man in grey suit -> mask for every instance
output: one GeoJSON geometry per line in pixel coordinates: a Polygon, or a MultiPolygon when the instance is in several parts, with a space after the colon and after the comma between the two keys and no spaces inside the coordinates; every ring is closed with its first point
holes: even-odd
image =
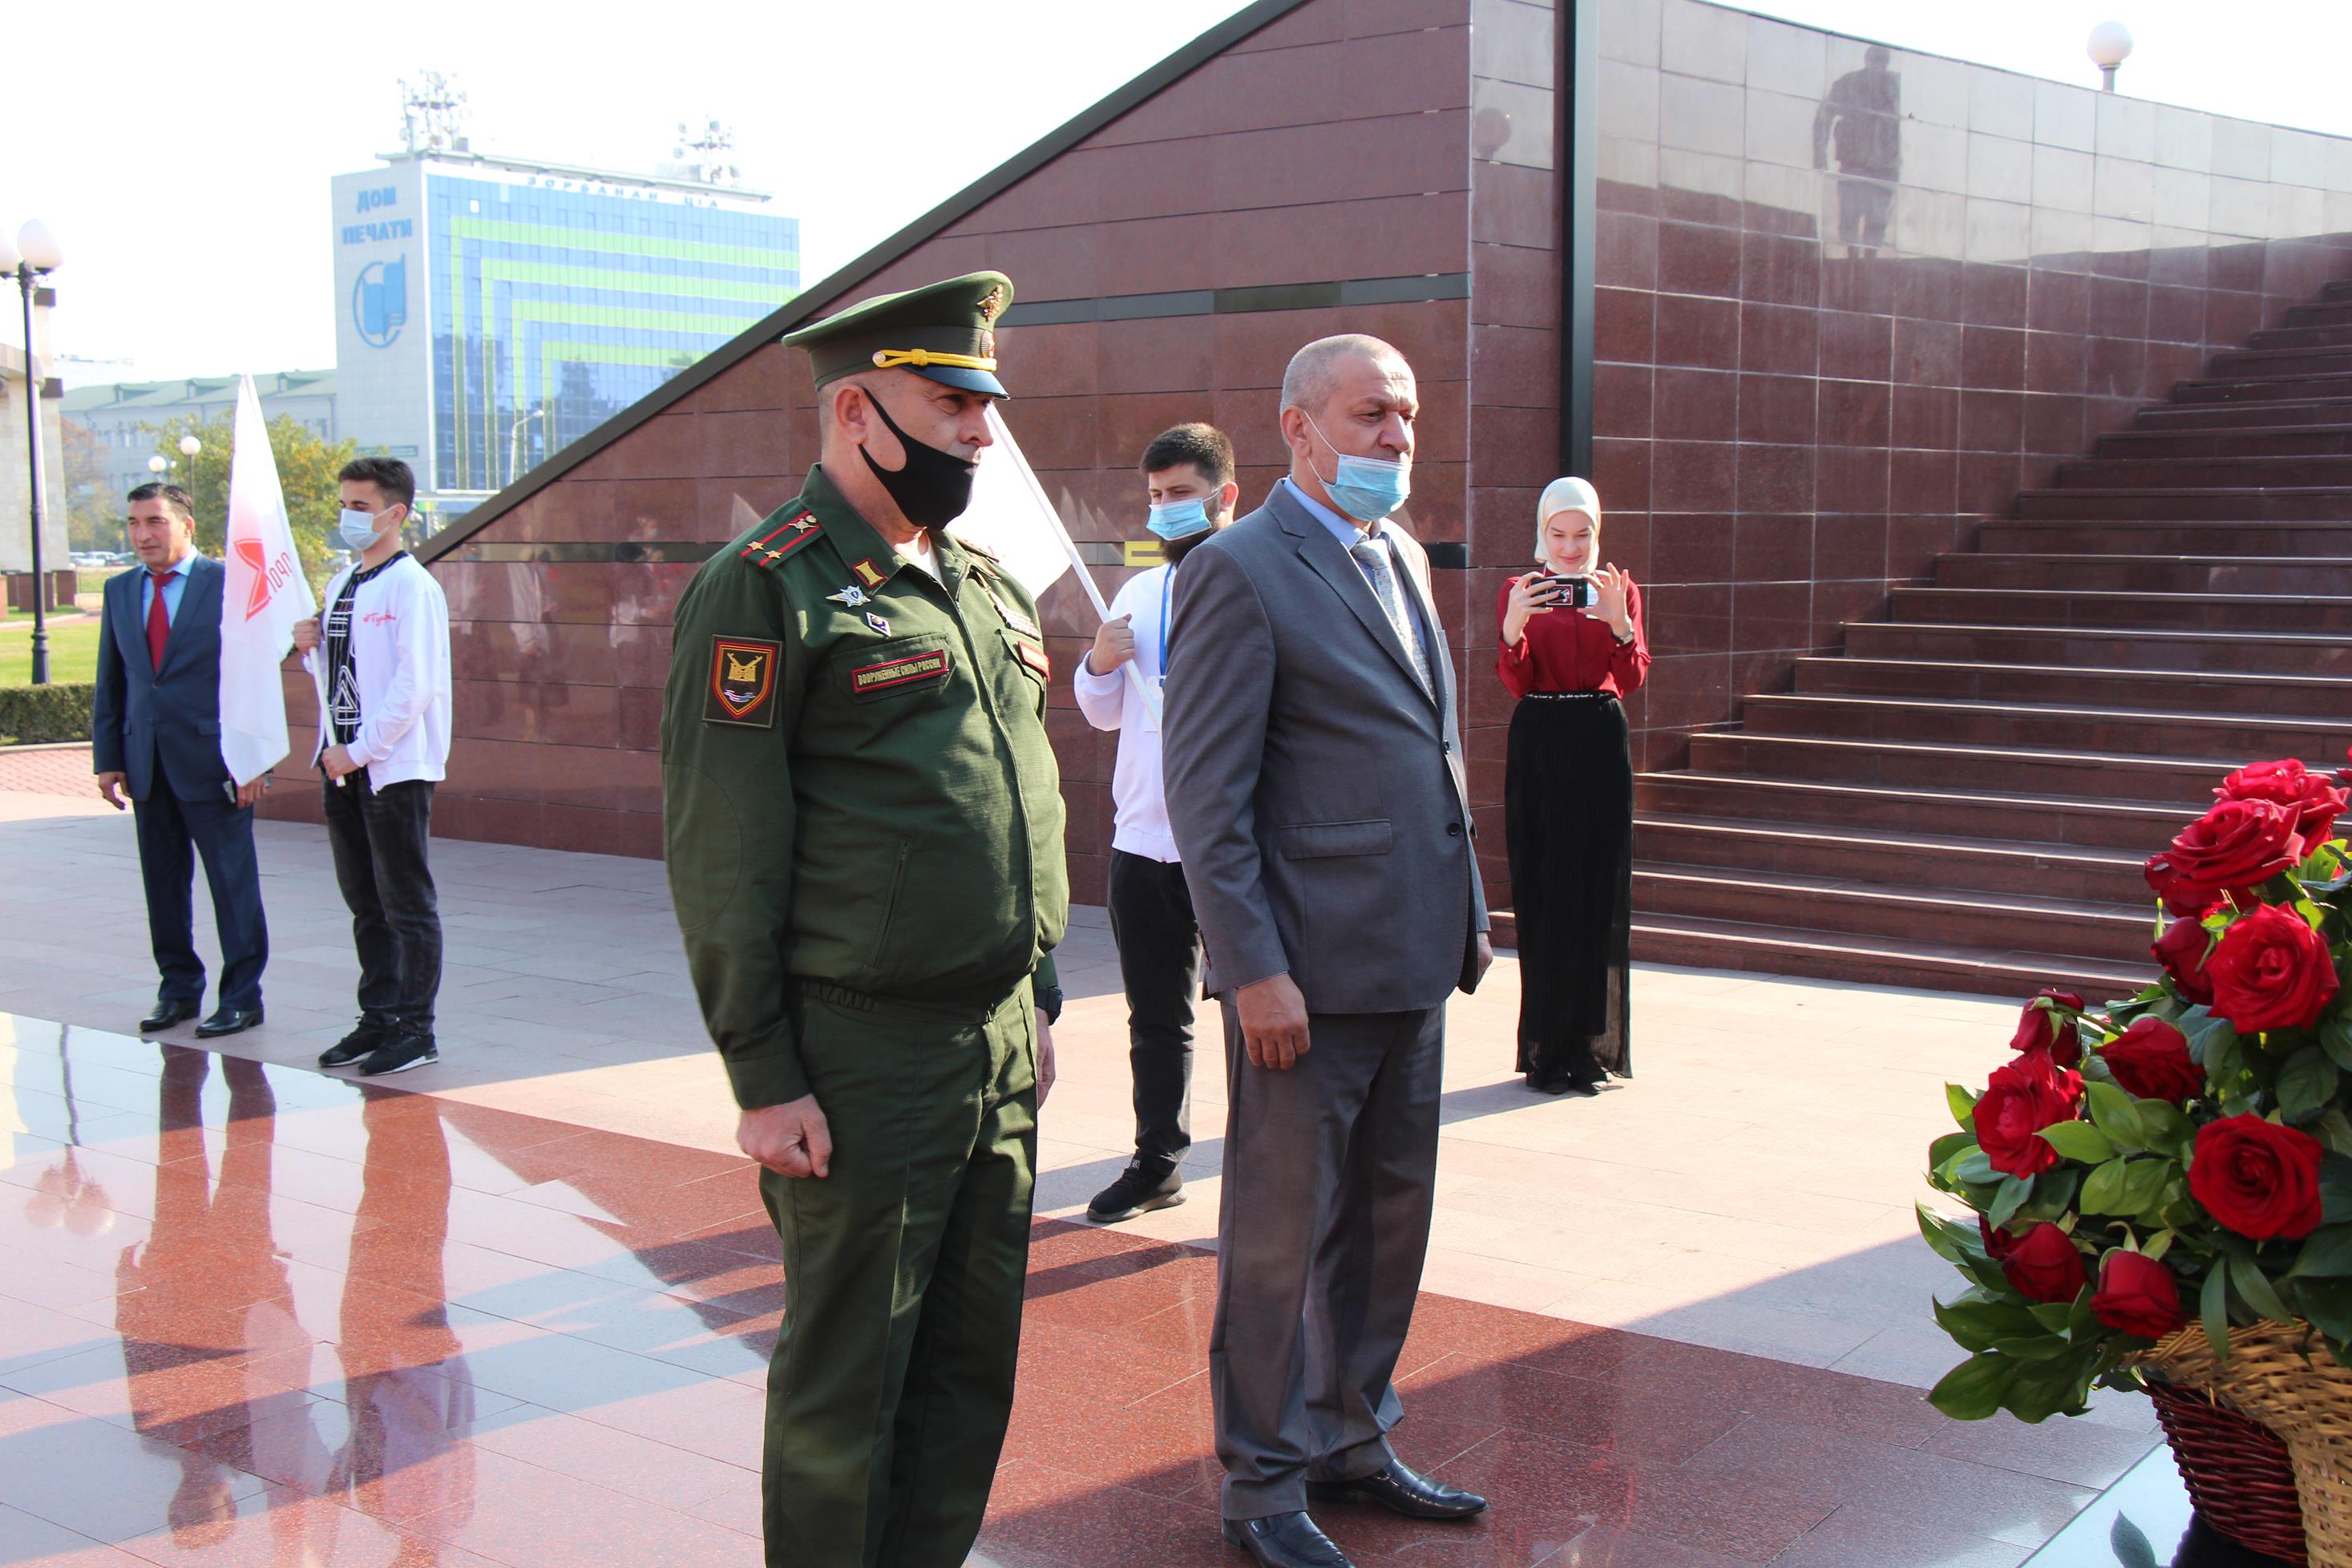
{"type": "Polygon", "coordinates": [[[1408,493],[1418,402],[1411,367],[1379,339],[1345,336],[1311,342],[1294,357],[1283,381],[1280,418],[1293,467],[1263,506],[1194,551],[1177,580],[1164,719],[1164,778],[1170,815],[1205,941],[1210,988],[1223,1005],[1230,1076],[1217,1297],[1211,1355],[1225,1537],[1268,1568],[1345,1568],[1347,1559],[1306,1513],[1308,1500],[1375,1501],[1413,1518],[1464,1519],[1485,1509],[1484,1499],[1418,1477],[1397,1459],[1386,1437],[1402,1412],[1391,1381],[1412,1317],[1432,1215],[1445,1003],[1451,990],[1473,988],[1491,960],[1486,911],[1472,847],[1454,673],[1429,592],[1425,552],[1388,518],[1408,493]]]}

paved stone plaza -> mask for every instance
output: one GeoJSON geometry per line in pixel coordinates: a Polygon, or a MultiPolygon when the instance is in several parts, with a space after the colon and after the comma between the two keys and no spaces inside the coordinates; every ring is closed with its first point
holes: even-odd
{"type": "MultiPolygon", "coordinates": [[[[94,797],[51,794],[87,763],[54,751],[0,757],[0,1013],[12,1014],[16,1205],[1,1205],[0,1562],[545,1563],[755,1562],[758,1384],[780,1305],[772,1247],[688,989],[657,863],[446,840],[435,844],[451,960],[441,1005],[443,1062],[363,1093],[308,1066],[350,1023],[355,965],[320,830],[268,822],[258,832],[273,943],[264,1028],[223,1043],[262,1071],[125,1037],[154,994],[130,823],[94,797]],[[445,1436],[360,1485],[350,1409],[404,1373],[441,1398],[445,1436]],[[79,1177],[102,1184],[113,1219],[102,1236],[52,1212],[68,1140],[79,1177]],[[185,1523],[198,1454],[212,1523],[185,1523]],[[136,1484],[93,1479],[119,1462],[136,1484]]],[[[1491,1521],[1465,1531],[1341,1513],[1332,1529],[1362,1563],[1991,1565],[2019,1563],[2156,1441],[2143,1404],[2110,1400],[2087,1422],[1948,1424],[1917,1396],[1957,1356],[1925,1311],[1949,1276],[1917,1240],[1909,1214],[1948,1079],[1978,1079],[2005,1054],[2013,1007],[1980,999],[1681,969],[1636,971],[1637,1080],[1587,1101],[1533,1098],[1510,1072],[1517,976],[1508,958],[1454,1011],[1435,1236],[1405,1375],[1404,1458],[1496,1497],[1491,1521]]],[[[1213,1016],[1204,1026],[1188,1204],[1107,1232],[1071,1220],[1124,1160],[1124,1010],[1100,910],[1080,910],[1061,967],[1074,1001],[1058,1033],[1063,1078],[1047,1110],[1022,1394],[982,1554],[1004,1567],[1238,1562],[1215,1542],[1204,1356],[1223,1086],[1213,1016]]]]}

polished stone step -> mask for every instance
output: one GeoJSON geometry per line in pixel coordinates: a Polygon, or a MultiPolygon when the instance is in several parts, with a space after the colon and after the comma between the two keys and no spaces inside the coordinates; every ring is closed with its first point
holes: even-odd
{"type": "Polygon", "coordinates": [[[2128,963],[2146,958],[2153,933],[2153,900],[2147,909],[2021,893],[1997,894],[1948,888],[1893,887],[1863,881],[1702,866],[1681,866],[1637,860],[1633,868],[1633,908],[1645,915],[1800,926],[1807,931],[1980,947],[2000,944],[2128,963]]]}
{"type": "Polygon", "coordinates": [[[2284,326],[2254,331],[2249,341],[2249,347],[2254,351],[2284,350],[2352,349],[2352,314],[2342,306],[2304,307],[2292,309],[2284,326]],[[2313,311],[2347,312],[2339,318],[2320,319],[2313,311]],[[2299,320],[2295,311],[2306,312],[2299,320]]]}
{"type": "Polygon", "coordinates": [[[1999,554],[2094,554],[2338,558],[2352,556],[2352,520],[2236,519],[2126,521],[2021,517],[1988,521],[1979,527],[1977,542],[1979,550],[1999,554]]]}
{"type": "Polygon", "coordinates": [[[2268,755],[2331,757],[2341,753],[2352,734],[2352,715],[2298,720],[2224,712],[2171,712],[2075,705],[1779,692],[1743,699],[1742,716],[1746,733],[1848,740],[1930,742],[2211,759],[2218,773],[2268,755]]]}
{"type": "Polygon", "coordinates": [[[1843,935],[1767,923],[1713,921],[1636,912],[1632,928],[1632,954],[1640,962],[1825,979],[1843,983],[2026,998],[2045,985],[2074,989],[2098,1002],[2131,995],[2144,985],[2150,966],[2001,948],[1980,948],[1843,935]]]}
{"type": "MultiPolygon", "coordinates": [[[[2070,796],[2082,799],[2166,803],[2190,807],[2193,816],[2210,805],[2214,784],[2232,767],[2259,757],[2161,756],[1962,742],[1898,742],[1770,734],[1740,731],[1696,733],[1690,740],[1690,766],[1706,773],[1919,789],[1997,788],[2004,793],[2070,796]]],[[[2305,758],[2305,763],[2332,767],[2331,759],[2305,758]]],[[[2017,823],[2009,830],[2011,837],[2028,824],[2017,823]]]]}
{"type": "Polygon", "coordinates": [[[1933,586],[1980,590],[2059,589],[2168,594],[2214,593],[2289,595],[2305,592],[2352,595],[2352,557],[2291,556],[2172,555],[2108,553],[1970,552],[1945,554],[1937,559],[1933,586]]]}
{"type": "Polygon", "coordinates": [[[2276,673],[2312,676],[2352,676],[2352,637],[2147,628],[2042,627],[1874,621],[1845,624],[1845,650],[1858,657],[1883,659],[1914,658],[1944,663],[1974,660],[2007,664],[2037,664],[2091,668],[2141,668],[2162,670],[2217,670],[2247,674],[2276,673]]]}
{"type": "Polygon", "coordinates": [[[1897,586],[1889,591],[1887,618],[1894,621],[2048,626],[2144,627],[2217,631],[2339,633],[2352,635],[2352,596],[2315,595],[2133,592],[2062,589],[1982,589],[1934,586],[1897,586]]]}
{"type": "Polygon", "coordinates": [[[2352,417],[2352,397],[2340,396],[2300,399],[2268,399],[2245,403],[2203,402],[2169,403],[2141,408],[2133,418],[2137,430],[2217,430],[2236,428],[2336,424],[2352,417]]]}
{"type": "Polygon", "coordinates": [[[2121,850],[2142,858],[2164,847],[2196,813],[2172,802],[2095,800],[1999,790],[1979,784],[1959,787],[1883,784],[1717,773],[1695,770],[1636,774],[1635,801],[1637,813],[1682,817],[1704,817],[2008,841],[2025,831],[2054,846],[2121,850]]]}
{"type": "Polygon", "coordinates": [[[2277,374],[2263,376],[2210,376],[2181,380],[2174,388],[2170,399],[2174,404],[2216,404],[2297,401],[2314,398],[2337,398],[2352,395],[2352,374],[2329,372],[2315,374],[2277,374]]]}
{"type": "Polygon", "coordinates": [[[1800,657],[1794,667],[1793,684],[1797,693],[1930,698],[1983,701],[2069,703],[2173,712],[2222,711],[2250,716],[2269,714],[2285,721],[2321,719],[2352,723],[2352,676],[2289,676],[2209,669],[2105,668],[2043,664],[2000,664],[1971,659],[1940,663],[1910,658],[1868,658],[1848,655],[1800,657]]]}
{"type": "Polygon", "coordinates": [[[1738,818],[1690,817],[1637,813],[1634,821],[1635,854],[1642,862],[1685,867],[1708,867],[1888,885],[1963,889],[1984,894],[2021,893],[2136,907],[2149,900],[2141,854],[2128,849],[1976,838],[1918,831],[1822,826],[1738,818]]]}
{"type": "Polygon", "coordinates": [[[2287,458],[2352,454],[2352,423],[2251,426],[2235,429],[2142,428],[2103,435],[2095,443],[2097,459],[2186,459],[2287,458]]]}
{"type": "Polygon", "coordinates": [[[2206,457],[2188,456],[2115,458],[2106,457],[2061,463],[2057,471],[2058,488],[2068,489],[2352,489],[2352,457],[2338,453],[2300,456],[2251,457],[2206,457]]]}
{"type": "Polygon", "coordinates": [[[2020,496],[2018,515],[2023,518],[2074,519],[2102,521],[2261,521],[2275,519],[2306,521],[2352,521],[2352,487],[2197,486],[2157,487],[2068,487],[2023,490],[2020,496]]]}
{"type": "Polygon", "coordinates": [[[2217,352],[2210,363],[2209,373],[2211,379],[2264,379],[2273,376],[2304,376],[2352,373],[2352,349],[2340,345],[2293,347],[2261,347],[2217,352]]]}
{"type": "MultiPolygon", "coordinates": [[[[2289,307],[2283,320],[2284,326],[2289,329],[2310,326],[2338,326],[2352,327],[2352,302],[2330,301],[2314,304],[2305,304],[2289,307]]],[[[2258,331],[2252,340],[2257,347],[2263,333],[2258,331]]]]}

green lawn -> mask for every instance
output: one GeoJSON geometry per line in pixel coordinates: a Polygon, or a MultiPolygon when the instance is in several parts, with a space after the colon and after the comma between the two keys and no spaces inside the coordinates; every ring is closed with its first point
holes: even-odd
{"type": "MultiPolygon", "coordinates": [[[[97,615],[60,617],[52,612],[47,626],[51,680],[56,683],[86,683],[94,680],[100,622],[97,615]]],[[[9,612],[0,621],[0,687],[30,685],[30,637],[32,618],[28,612],[9,612]]]]}

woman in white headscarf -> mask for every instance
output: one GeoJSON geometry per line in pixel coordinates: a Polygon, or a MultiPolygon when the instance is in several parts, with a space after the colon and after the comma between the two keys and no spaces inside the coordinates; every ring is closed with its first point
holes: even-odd
{"type": "Polygon", "coordinates": [[[1517,700],[1508,736],[1506,819],[1522,989],[1517,1065],[1531,1087],[1547,1092],[1592,1094],[1610,1075],[1632,1076],[1628,1024],[1632,778],[1627,722],[1620,700],[1640,687],[1650,663],[1638,590],[1628,574],[1601,563],[1600,498],[1585,479],[1563,477],[1548,486],[1539,500],[1534,571],[1508,581],[1499,595],[1498,675],[1517,700]]]}

